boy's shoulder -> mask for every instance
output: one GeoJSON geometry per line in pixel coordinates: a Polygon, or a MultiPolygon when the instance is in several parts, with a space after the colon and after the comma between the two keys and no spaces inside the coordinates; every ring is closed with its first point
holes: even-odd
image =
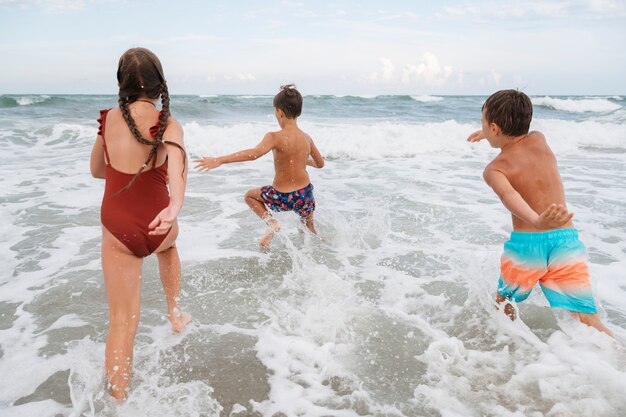
{"type": "MultiPolygon", "coordinates": [[[[265,134],[265,137],[270,137],[278,139],[286,136],[293,135],[294,131],[284,130],[286,129],[279,129],[281,130],[274,131],[270,131],[265,134]]],[[[297,135],[301,135],[310,140],[312,140],[311,139],[310,135],[298,127],[295,130],[295,134],[297,135]]]]}
{"type": "Polygon", "coordinates": [[[527,135],[527,138],[534,138],[539,139],[544,141],[546,140],[545,136],[542,132],[535,130],[534,131],[530,131],[527,135]]]}
{"type": "Polygon", "coordinates": [[[518,144],[504,149],[485,167],[485,171],[494,170],[505,172],[516,167],[523,168],[528,160],[528,156],[532,155],[532,160],[552,160],[554,155],[547,143],[545,136],[540,131],[530,131],[518,144]]]}

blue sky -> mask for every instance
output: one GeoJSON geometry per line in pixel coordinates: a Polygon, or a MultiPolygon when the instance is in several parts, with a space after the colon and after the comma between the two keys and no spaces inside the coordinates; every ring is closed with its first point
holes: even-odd
{"type": "Polygon", "coordinates": [[[519,88],[530,94],[626,94],[626,0],[375,1],[365,0],[352,1],[236,0],[227,1],[61,0],[0,0],[0,93],[117,93],[115,75],[118,57],[129,47],[144,46],[154,51],[162,61],[172,94],[272,94],[281,83],[294,82],[304,94],[488,94],[500,88],[519,88]]]}

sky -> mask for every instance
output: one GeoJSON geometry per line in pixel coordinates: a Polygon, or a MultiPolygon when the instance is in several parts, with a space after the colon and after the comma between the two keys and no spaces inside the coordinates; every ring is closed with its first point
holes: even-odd
{"type": "Polygon", "coordinates": [[[517,88],[531,95],[626,95],[626,0],[375,1],[371,0],[300,1],[294,0],[167,1],[155,0],[0,0],[0,94],[117,94],[116,73],[119,56],[130,47],[143,46],[160,56],[171,94],[274,94],[282,83],[295,83],[304,94],[367,95],[390,94],[410,94],[487,95],[502,88],[517,88]]]}

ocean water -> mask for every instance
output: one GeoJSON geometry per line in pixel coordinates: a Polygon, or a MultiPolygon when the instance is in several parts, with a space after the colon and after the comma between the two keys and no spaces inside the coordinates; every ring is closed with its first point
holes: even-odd
{"type": "MultiPolygon", "coordinates": [[[[482,179],[483,166],[498,153],[486,143],[468,144],[464,138],[480,126],[480,108],[486,97],[388,96],[306,96],[300,126],[312,136],[328,163],[323,170],[310,170],[317,201],[316,221],[322,241],[303,232],[293,213],[276,214],[283,227],[268,252],[257,249],[264,227],[243,202],[245,190],[272,183],[273,167],[270,154],[254,162],[224,166],[208,173],[190,172],[178,243],[183,269],[181,305],[195,317],[185,334],[175,335],[169,330],[155,257],[144,261],[141,320],[136,341],[134,374],[128,401],[119,407],[106,395],[103,362],[108,313],[100,265],[99,209],[104,183],[89,176],[89,154],[96,134],[98,110],[116,105],[115,96],[1,95],[0,110],[0,416],[32,416],[346,416],[500,416],[515,417],[626,416],[626,99],[621,96],[558,97],[532,96],[535,112],[532,128],[543,132],[557,155],[569,205],[577,228],[589,251],[593,286],[603,321],[616,333],[615,341],[572,320],[564,311],[551,310],[539,289],[518,306],[521,319],[513,323],[494,308],[493,299],[498,276],[501,247],[511,230],[509,215],[482,179]]],[[[172,112],[183,124],[189,157],[224,154],[255,145],[268,130],[276,130],[271,96],[173,96],[172,112]]]]}

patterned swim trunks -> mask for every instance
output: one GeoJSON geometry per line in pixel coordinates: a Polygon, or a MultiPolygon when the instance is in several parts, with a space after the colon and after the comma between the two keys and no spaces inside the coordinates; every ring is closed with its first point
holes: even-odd
{"type": "Polygon", "coordinates": [[[564,308],[573,311],[587,313],[597,313],[591,289],[587,261],[587,253],[584,245],[578,238],[578,233],[574,228],[552,230],[545,232],[512,232],[510,239],[504,245],[504,252],[501,258],[501,274],[498,286],[498,291],[501,296],[508,297],[518,302],[527,299],[534,285],[538,282],[551,307],[564,308]]]}
{"type": "Polygon", "coordinates": [[[295,211],[304,221],[315,209],[315,201],[313,193],[313,185],[310,184],[301,189],[286,193],[275,190],[271,185],[265,186],[261,188],[261,198],[268,208],[274,211],[295,211]]]}

